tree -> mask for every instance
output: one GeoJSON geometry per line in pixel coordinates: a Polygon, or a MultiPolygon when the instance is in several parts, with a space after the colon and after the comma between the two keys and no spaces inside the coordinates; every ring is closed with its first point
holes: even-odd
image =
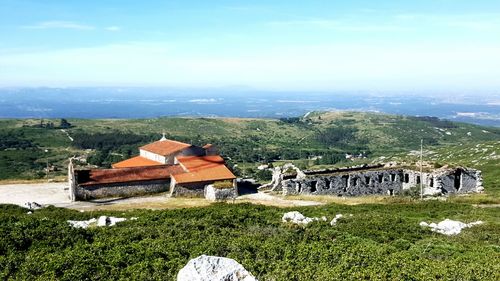
{"type": "Polygon", "coordinates": [[[59,127],[63,129],[66,129],[72,127],[72,124],[70,123],[65,119],[61,119],[60,121],[60,125],[59,127]]]}

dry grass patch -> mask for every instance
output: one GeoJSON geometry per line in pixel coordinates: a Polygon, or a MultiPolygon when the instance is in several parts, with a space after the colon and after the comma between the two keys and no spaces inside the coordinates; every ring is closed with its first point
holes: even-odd
{"type": "Polygon", "coordinates": [[[414,199],[403,197],[376,196],[345,197],[341,197],[325,195],[298,195],[294,196],[279,196],[282,198],[288,200],[297,200],[312,201],[319,202],[327,204],[333,203],[338,204],[348,205],[371,204],[380,204],[403,203],[410,203],[414,201],[414,199]]]}

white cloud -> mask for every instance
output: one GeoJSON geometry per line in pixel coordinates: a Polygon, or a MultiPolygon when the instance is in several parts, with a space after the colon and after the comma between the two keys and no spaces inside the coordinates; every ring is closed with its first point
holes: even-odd
{"type": "Polygon", "coordinates": [[[105,30],[114,32],[122,30],[121,29],[121,28],[117,26],[107,26],[109,27],[105,27],[105,30]]]}
{"type": "Polygon", "coordinates": [[[44,21],[33,25],[23,26],[20,28],[27,29],[64,29],[83,30],[91,30],[95,29],[95,27],[74,22],[68,21],[44,21]]]}

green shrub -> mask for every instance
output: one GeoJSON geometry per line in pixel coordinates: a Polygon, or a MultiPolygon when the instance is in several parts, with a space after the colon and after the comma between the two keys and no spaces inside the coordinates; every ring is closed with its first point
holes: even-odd
{"type": "Polygon", "coordinates": [[[234,187],[233,182],[232,180],[227,180],[223,181],[217,181],[212,184],[214,188],[219,189],[223,189],[232,188],[234,187]]]}

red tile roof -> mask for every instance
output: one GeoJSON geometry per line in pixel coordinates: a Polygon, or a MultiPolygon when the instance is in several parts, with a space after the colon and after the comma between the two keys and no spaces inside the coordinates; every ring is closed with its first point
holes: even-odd
{"type": "Polygon", "coordinates": [[[149,166],[162,165],[163,163],[151,160],[144,157],[138,156],[129,159],[123,160],[123,161],[112,164],[113,169],[114,168],[123,168],[138,167],[149,166]]]}
{"type": "Polygon", "coordinates": [[[192,146],[192,145],[176,141],[170,140],[161,140],[142,146],[140,149],[160,155],[165,156],[170,155],[174,153],[182,150],[192,146]]]}
{"type": "Polygon", "coordinates": [[[177,159],[181,165],[189,171],[187,173],[177,174],[175,176],[171,176],[176,179],[176,183],[187,183],[200,182],[222,180],[231,180],[236,178],[234,174],[226,167],[223,158],[217,155],[215,156],[196,156],[178,157],[177,159]]]}
{"type": "Polygon", "coordinates": [[[110,169],[83,170],[75,171],[78,177],[78,184],[84,186],[103,184],[132,182],[141,181],[164,180],[169,179],[172,175],[185,172],[179,165],[155,165],[157,166],[137,167],[132,168],[110,169]]]}

